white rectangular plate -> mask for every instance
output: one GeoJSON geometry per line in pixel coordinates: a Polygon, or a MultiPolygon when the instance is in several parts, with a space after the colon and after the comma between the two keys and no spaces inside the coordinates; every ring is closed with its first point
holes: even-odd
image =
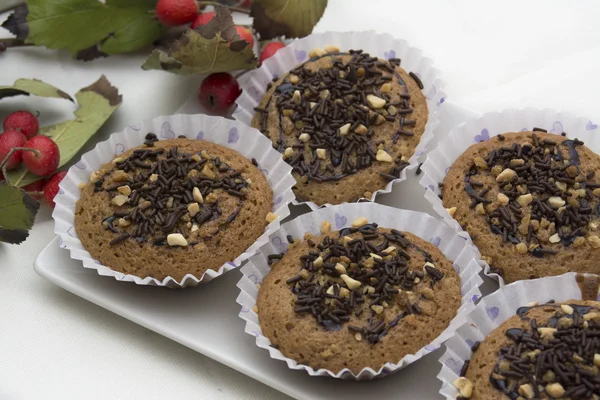
{"type": "MultiPolygon", "coordinates": [[[[234,301],[240,292],[236,285],[241,275],[238,270],[234,270],[206,285],[180,290],[135,285],[116,281],[112,278],[99,276],[96,271],[83,268],[82,263],[70,258],[68,251],[59,247],[59,241],[56,237],[38,256],[34,265],[37,273],[59,286],[100,306],[216,360],[288,395],[300,399],[365,399],[375,395],[380,398],[413,399],[439,399],[439,382],[435,379],[440,367],[437,361],[441,353],[439,349],[399,372],[384,379],[359,382],[310,377],[305,372],[289,370],[284,363],[271,359],[266,351],[255,346],[254,338],[244,332],[244,323],[238,316],[241,307],[234,301]]],[[[422,188],[418,185],[414,171],[409,171],[409,179],[395,186],[393,193],[383,196],[381,202],[392,206],[433,213],[428,203],[421,198],[422,188]]],[[[443,107],[440,126],[435,134],[438,138],[454,126],[476,115],[447,102],[443,107]]],[[[291,215],[297,215],[307,208],[294,207],[291,215]]]]}

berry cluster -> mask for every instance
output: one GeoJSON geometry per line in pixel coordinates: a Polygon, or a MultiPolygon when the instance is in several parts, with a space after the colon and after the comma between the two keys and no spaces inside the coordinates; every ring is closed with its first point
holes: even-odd
{"type": "MultiPolygon", "coordinates": [[[[48,136],[38,135],[39,129],[39,123],[36,117],[29,111],[16,111],[8,116],[4,121],[3,126],[4,131],[0,136],[0,163],[4,165],[4,169],[9,170],[16,168],[22,163],[28,171],[41,177],[51,177],[47,179],[42,179],[22,188],[27,192],[44,192],[44,197],[50,205],[54,205],[53,199],[58,191],[58,184],[66,174],[66,171],[55,173],[59,165],[60,159],[60,153],[58,145],[48,136]]],[[[0,170],[0,181],[4,181],[4,176],[0,170]]],[[[39,199],[39,195],[34,196],[39,199]]]]}
{"type": "MultiPolygon", "coordinates": [[[[237,80],[231,75],[225,72],[210,74],[202,83],[199,92],[199,101],[208,112],[218,115],[226,115],[237,98],[241,93],[237,80]]],[[[167,26],[174,26],[186,24],[191,22],[191,29],[208,24],[216,16],[215,12],[205,12],[199,13],[199,8],[196,0],[158,0],[156,7],[156,15],[160,22],[167,26]]],[[[276,53],[281,48],[286,46],[280,42],[270,42],[265,45],[260,53],[259,58],[260,63],[276,53]]],[[[252,32],[244,26],[234,26],[241,39],[247,41],[250,48],[254,48],[254,38],[252,32]]],[[[246,0],[241,7],[250,7],[252,1],[246,0]]]]}

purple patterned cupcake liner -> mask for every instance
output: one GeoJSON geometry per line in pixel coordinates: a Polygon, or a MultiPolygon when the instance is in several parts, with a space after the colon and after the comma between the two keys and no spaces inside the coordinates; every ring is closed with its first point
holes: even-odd
{"type": "MultiPolygon", "coordinates": [[[[422,176],[419,182],[425,189],[425,197],[432,205],[435,212],[476,250],[481,258],[468,233],[463,230],[456,220],[451,217],[438,196],[441,192],[437,184],[442,182],[452,164],[469,146],[506,132],[530,131],[535,127],[546,129],[550,133],[559,135],[566,131],[569,137],[581,139],[593,152],[600,153],[600,137],[597,125],[587,118],[578,117],[568,113],[545,109],[525,108],[527,109],[510,109],[499,112],[487,113],[480,117],[461,124],[450,131],[448,135],[441,140],[436,147],[429,152],[425,161],[421,167],[422,176]]],[[[485,274],[498,281],[500,285],[504,285],[504,280],[490,268],[488,264],[482,260],[482,266],[485,274]]]]}
{"type": "Polygon", "coordinates": [[[445,343],[445,351],[439,360],[442,365],[441,369],[437,376],[442,383],[440,394],[449,400],[454,400],[459,393],[452,383],[459,377],[465,361],[470,359],[472,355],[471,349],[476,342],[480,342],[496,328],[509,318],[514,315],[518,308],[536,303],[543,304],[553,300],[557,302],[582,299],[582,293],[576,279],[577,273],[568,273],[563,275],[538,279],[517,282],[506,285],[495,292],[484,297],[468,315],[466,320],[445,343]]]}
{"type": "Polygon", "coordinates": [[[269,236],[279,228],[281,221],[290,214],[288,206],[294,197],[291,187],[296,183],[291,174],[291,169],[282,159],[279,153],[273,150],[268,139],[258,131],[235,121],[203,115],[173,115],[140,122],[129,126],[123,132],[113,133],[108,140],[97,144],[95,148],[82,156],[81,160],[71,167],[60,185],[61,190],[55,199],[56,206],[53,213],[55,221],[55,232],[61,238],[61,247],[69,250],[72,258],[81,260],[85,268],[95,269],[99,275],[111,276],[120,281],[131,282],[141,285],[180,287],[196,286],[201,283],[206,283],[218,276],[239,266],[267,242],[269,236]],[[74,229],[74,217],[75,205],[80,193],[79,184],[88,182],[90,175],[101,166],[126,150],[143,144],[145,135],[150,132],[156,133],[160,140],[171,139],[183,135],[191,139],[203,139],[233,149],[249,159],[256,159],[259,167],[266,177],[273,192],[273,212],[278,218],[269,224],[263,234],[247,249],[234,260],[223,264],[218,271],[209,270],[199,277],[188,274],[178,281],[170,277],[160,280],[150,277],[143,278],[114,271],[95,260],[83,246],[74,229]]]}
{"type": "MultiPolygon", "coordinates": [[[[284,48],[280,49],[275,55],[264,61],[261,67],[240,76],[239,81],[242,93],[236,101],[236,109],[233,114],[234,119],[250,126],[257,106],[273,78],[280,76],[309,59],[309,52],[315,48],[323,48],[329,45],[333,45],[343,50],[362,49],[374,56],[387,59],[399,57],[402,61],[401,66],[407,71],[412,71],[420,78],[424,85],[423,92],[426,97],[429,111],[428,121],[425,130],[413,155],[409,160],[409,165],[401,172],[400,177],[389,182],[385,188],[375,191],[368,200],[374,201],[378,194],[391,192],[394,183],[406,180],[408,171],[415,169],[418,165],[418,158],[426,152],[426,146],[433,136],[433,132],[439,124],[439,107],[444,103],[446,96],[443,90],[443,83],[440,79],[440,73],[433,65],[433,60],[423,56],[421,50],[410,46],[406,41],[394,38],[388,34],[378,34],[372,31],[365,32],[330,32],[318,34],[313,34],[305,38],[292,41],[284,48]]],[[[318,205],[309,201],[299,201],[295,199],[293,204],[306,204],[314,210],[331,204],[318,205]]]]}
{"type": "Polygon", "coordinates": [[[467,246],[464,240],[456,235],[455,231],[440,221],[426,214],[414,211],[402,210],[372,203],[350,203],[323,208],[296,218],[282,225],[280,229],[269,236],[268,242],[261,247],[256,255],[250,258],[247,264],[241,268],[243,275],[237,286],[242,290],[237,300],[241,307],[240,317],[246,321],[245,332],[254,336],[258,347],[268,350],[271,358],[283,361],[292,369],[305,371],[314,376],[328,376],[345,379],[366,380],[387,375],[404,367],[439,348],[444,341],[452,335],[453,331],[465,321],[466,316],[475,306],[474,302],[482,296],[478,286],[483,282],[479,274],[481,267],[471,246],[467,246]],[[323,369],[316,370],[286,357],[278,350],[271,346],[270,341],[262,334],[257,313],[253,311],[258,293],[258,288],[270,269],[267,259],[269,254],[286,253],[288,245],[287,236],[302,238],[306,232],[318,235],[323,221],[330,221],[332,231],[350,227],[353,221],[363,216],[370,222],[377,222],[380,226],[410,232],[432,243],[441,250],[444,255],[453,262],[454,267],[460,277],[461,285],[462,303],[456,315],[449,325],[438,337],[414,354],[408,355],[397,363],[386,363],[379,371],[367,367],[357,374],[345,369],[336,373],[323,369]]]}

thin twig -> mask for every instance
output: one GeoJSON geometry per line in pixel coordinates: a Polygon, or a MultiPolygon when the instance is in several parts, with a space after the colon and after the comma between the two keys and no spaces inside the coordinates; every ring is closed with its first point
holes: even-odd
{"type": "MultiPolygon", "coordinates": [[[[14,147],[10,149],[8,153],[5,157],[0,164],[0,169],[5,179],[7,184],[11,184],[8,176],[6,166],[10,157],[17,151],[27,151],[35,153],[36,156],[39,156],[39,151],[35,149],[30,148],[18,147],[14,147]]],[[[21,178],[13,185],[15,186],[19,184],[21,182],[22,178],[21,178]]]]}
{"type": "Polygon", "coordinates": [[[247,8],[234,6],[230,6],[224,5],[215,1],[197,1],[198,6],[209,5],[224,7],[228,8],[229,10],[248,14],[250,13],[250,10],[247,8]]]}
{"type": "Polygon", "coordinates": [[[23,40],[18,39],[14,38],[3,38],[1,39],[0,40],[0,44],[4,44],[7,48],[11,47],[35,46],[31,43],[27,43],[23,40]]]}
{"type": "Polygon", "coordinates": [[[44,192],[42,191],[26,191],[26,193],[32,197],[37,196],[43,196],[44,194],[44,192]]]}

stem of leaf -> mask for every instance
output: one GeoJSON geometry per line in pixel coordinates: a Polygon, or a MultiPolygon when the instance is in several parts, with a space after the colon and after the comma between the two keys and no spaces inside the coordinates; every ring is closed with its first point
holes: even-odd
{"type": "Polygon", "coordinates": [[[248,14],[250,13],[250,10],[247,8],[235,6],[227,6],[219,3],[215,1],[197,1],[198,6],[211,5],[216,6],[214,7],[220,6],[228,8],[229,10],[248,14]]]}
{"type": "Polygon", "coordinates": [[[44,194],[44,192],[42,191],[26,191],[27,194],[33,197],[36,196],[43,196],[44,194]]]}
{"type": "MultiPolygon", "coordinates": [[[[0,170],[1,170],[5,180],[6,180],[7,184],[11,184],[9,180],[9,175],[8,177],[6,166],[10,157],[17,151],[26,151],[33,152],[37,157],[40,154],[38,150],[29,148],[19,147],[12,147],[9,151],[5,157],[0,164],[0,170]]],[[[17,186],[21,181],[23,176],[21,176],[12,186],[17,186]]]]}
{"type": "Polygon", "coordinates": [[[23,40],[18,39],[14,38],[3,38],[1,39],[0,40],[0,48],[5,47],[3,48],[16,47],[32,46],[35,44],[27,43],[23,40]]]}

